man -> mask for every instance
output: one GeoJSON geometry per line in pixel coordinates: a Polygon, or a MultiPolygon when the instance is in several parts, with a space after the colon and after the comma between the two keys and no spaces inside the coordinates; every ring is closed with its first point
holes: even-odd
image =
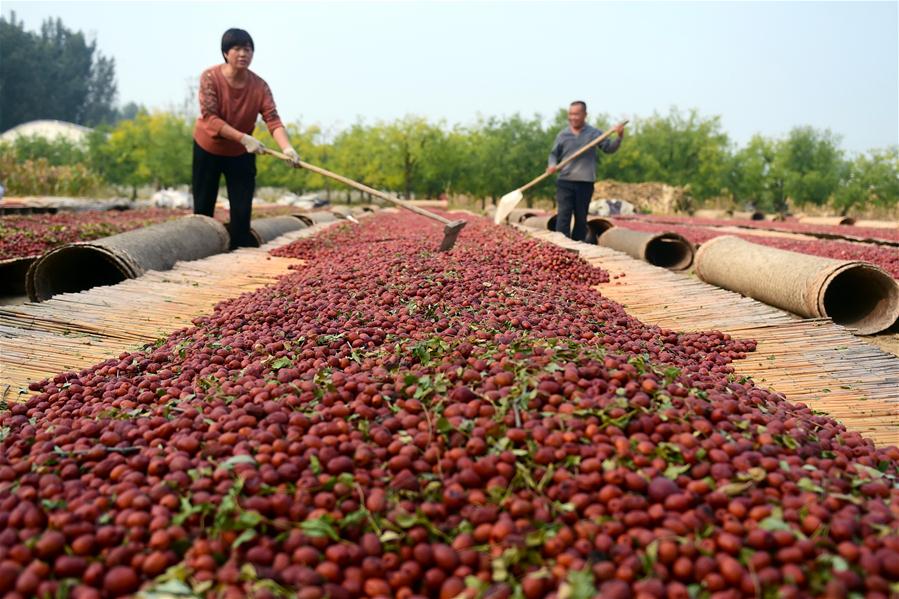
{"type": "MultiPolygon", "coordinates": [[[[555,166],[581,148],[602,135],[603,131],[586,124],[587,110],[585,101],[574,101],[569,105],[568,116],[569,126],[561,131],[557,136],[549,156],[547,172],[552,173],[559,171],[556,196],[558,207],[556,230],[577,241],[584,241],[587,233],[587,216],[596,177],[597,152],[595,147],[586,152],[560,170],[555,166]],[[571,225],[572,215],[574,219],[573,230],[571,225]]],[[[619,125],[614,130],[618,137],[614,141],[609,137],[598,145],[605,153],[610,154],[617,151],[624,136],[623,126],[619,125]]]]}

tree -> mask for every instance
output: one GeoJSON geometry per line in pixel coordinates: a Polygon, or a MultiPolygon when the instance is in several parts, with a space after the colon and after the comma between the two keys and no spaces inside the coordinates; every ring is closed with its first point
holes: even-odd
{"type": "Polygon", "coordinates": [[[148,112],[146,108],[134,102],[129,102],[118,111],[117,117],[117,121],[134,119],[140,112],[148,112]]]}
{"type": "Polygon", "coordinates": [[[118,118],[120,113],[112,103],[117,95],[117,84],[115,78],[115,66],[114,59],[108,58],[98,54],[97,58],[91,66],[86,98],[83,106],[79,112],[78,121],[90,125],[95,125],[115,122],[118,118]]]}
{"type": "Polygon", "coordinates": [[[388,167],[393,172],[399,172],[403,196],[408,199],[412,197],[413,193],[424,189],[421,173],[423,161],[434,145],[438,145],[441,140],[443,133],[439,127],[429,124],[425,118],[416,116],[407,116],[402,119],[391,123],[382,124],[378,127],[379,141],[385,145],[388,167]]]}
{"type": "MultiPolygon", "coordinates": [[[[294,192],[298,192],[312,188],[321,188],[323,184],[323,177],[302,169],[294,169],[279,159],[263,155],[259,155],[256,160],[257,174],[257,186],[282,187],[294,192]]],[[[304,161],[315,164],[322,164],[323,147],[316,142],[321,133],[321,128],[315,125],[304,128],[297,124],[287,124],[286,128],[292,143],[294,147],[304,161]]],[[[265,126],[257,126],[253,135],[269,147],[277,149],[277,145],[265,126]]]]}
{"type": "Polygon", "coordinates": [[[735,152],[730,160],[726,176],[726,186],[735,202],[741,205],[749,205],[761,210],[772,210],[783,212],[786,208],[782,174],[775,163],[778,147],[777,143],[757,134],[750,139],[747,146],[735,152]]]}
{"type": "Polygon", "coordinates": [[[887,209],[896,208],[899,203],[899,148],[893,147],[885,150],[874,150],[859,156],[847,166],[847,175],[841,182],[835,193],[834,204],[844,216],[851,210],[863,208],[870,204],[887,209]]]}
{"type": "Polygon", "coordinates": [[[377,189],[396,190],[402,186],[402,174],[397,165],[397,160],[390,156],[389,146],[385,138],[385,128],[382,123],[370,127],[359,120],[349,128],[336,135],[332,144],[327,153],[327,168],[355,180],[377,189]]]}
{"type": "MultiPolygon", "coordinates": [[[[494,117],[478,123],[473,141],[473,151],[471,156],[473,175],[472,193],[483,198],[489,198],[495,202],[498,198],[528,182],[545,170],[547,165],[547,158],[557,131],[544,128],[542,119],[538,114],[529,119],[517,114],[501,119],[494,117]]],[[[531,207],[534,196],[551,194],[552,182],[549,178],[526,194],[527,205],[531,207]]]]}
{"type": "Polygon", "coordinates": [[[89,160],[87,148],[83,144],[75,143],[64,137],[49,138],[38,136],[20,136],[10,143],[10,147],[19,161],[45,159],[50,166],[58,166],[80,164],[88,165],[89,160]]]}
{"type": "Polygon", "coordinates": [[[4,64],[0,72],[0,130],[5,130],[21,123],[31,120],[33,111],[33,96],[36,87],[29,75],[38,69],[38,45],[36,36],[25,32],[22,22],[17,22],[14,11],[8,21],[0,16],[0,55],[4,64]]]}
{"type": "Polygon", "coordinates": [[[131,187],[133,198],[136,194],[137,187],[149,184],[158,189],[189,183],[191,179],[192,143],[191,124],[171,114],[142,112],[133,119],[120,122],[107,133],[104,128],[97,129],[89,138],[94,169],[111,183],[131,187]]]}
{"type": "Polygon", "coordinates": [[[441,129],[440,134],[431,141],[429,151],[424,154],[420,167],[420,181],[416,191],[427,197],[436,197],[443,193],[447,193],[460,190],[464,184],[470,160],[467,142],[468,131],[459,126],[449,130],[441,129]]]}
{"type": "Polygon", "coordinates": [[[783,172],[785,193],[797,206],[812,203],[816,205],[824,205],[836,190],[845,171],[845,164],[842,152],[838,147],[839,138],[828,130],[820,131],[810,127],[797,127],[792,129],[788,137],[780,146],[776,159],[776,167],[783,172]]]}
{"type": "Polygon", "coordinates": [[[114,122],[117,112],[114,105],[116,95],[115,64],[113,59],[105,57],[97,51],[95,41],[87,42],[83,33],[68,30],[59,19],[49,19],[43,23],[39,34],[25,31],[23,23],[12,13],[9,20],[0,17],[0,53],[4,65],[0,72],[0,131],[36,119],[58,119],[90,126],[114,122]]]}
{"type": "Polygon", "coordinates": [[[630,182],[647,181],[656,181],[675,185],[688,186],[692,195],[700,200],[720,195],[724,189],[729,157],[729,139],[722,130],[719,117],[703,118],[695,108],[685,114],[673,107],[667,116],[655,114],[647,119],[635,120],[629,138],[618,152],[614,161],[603,161],[603,175],[630,182]]]}

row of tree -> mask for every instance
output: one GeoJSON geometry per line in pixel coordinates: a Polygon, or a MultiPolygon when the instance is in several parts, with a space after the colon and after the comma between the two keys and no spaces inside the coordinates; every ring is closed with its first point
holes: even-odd
{"type": "Polygon", "coordinates": [[[105,56],[97,50],[96,41],[88,39],[83,32],[70,30],[58,19],[47,19],[38,32],[27,31],[13,11],[8,19],[0,17],[0,120],[0,131],[4,131],[19,124],[38,119],[58,119],[88,126],[104,123],[113,123],[124,117],[134,116],[137,106],[132,103],[120,109],[116,103],[117,87],[114,59],[105,56]]]}
{"type": "MultiPolygon", "coordinates": [[[[899,151],[894,147],[848,158],[833,133],[808,127],[796,127],[782,140],[758,135],[738,148],[721,128],[720,119],[672,109],[668,114],[635,119],[627,128],[626,138],[617,154],[601,157],[598,164],[598,177],[626,182],[656,181],[686,187],[697,206],[710,198],[728,198],[739,205],[768,210],[785,210],[788,198],[795,206],[828,204],[844,212],[863,207],[893,208],[899,203],[899,151]]],[[[484,118],[468,126],[448,126],[415,115],[389,122],[359,123],[330,136],[318,126],[288,125],[292,141],[304,159],[377,188],[392,190],[406,197],[435,197],[444,192],[494,200],[542,172],[555,135],[566,125],[564,111],[551,120],[520,116],[484,118]]],[[[136,189],[147,184],[159,188],[190,184],[192,121],[174,114],[141,112],[133,118],[95,129],[84,147],[38,139],[20,139],[10,151],[21,161],[43,158],[51,165],[83,164],[111,184],[136,189]]],[[[300,191],[327,189],[330,182],[310,172],[286,168],[282,162],[263,156],[257,160],[258,184],[300,191]]],[[[551,196],[553,187],[550,179],[530,195],[551,196]]],[[[276,145],[261,126],[255,134],[272,147],[276,145]]],[[[611,125],[610,118],[601,115],[594,123],[602,129],[611,125]]]]}

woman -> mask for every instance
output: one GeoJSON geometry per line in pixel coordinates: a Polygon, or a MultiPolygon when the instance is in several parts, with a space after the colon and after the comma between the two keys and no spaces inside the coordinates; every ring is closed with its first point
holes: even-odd
{"type": "Polygon", "coordinates": [[[221,43],[221,51],[226,64],[213,66],[202,73],[199,86],[200,115],[194,129],[192,188],[195,214],[213,216],[218,192],[220,176],[224,174],[229,196],[231,248],[254,245],[250,233],[250,220],[256,175],[255,154],[263,152],[263,143],[251,136],[260,113],[274,140],[298,167],[299,156],[291,145],[286,131],[278,115],[271,91],[266,82],[249,69],[254,53],[254,43],[247,31],[231,28],[224,33],[221,43]]]}

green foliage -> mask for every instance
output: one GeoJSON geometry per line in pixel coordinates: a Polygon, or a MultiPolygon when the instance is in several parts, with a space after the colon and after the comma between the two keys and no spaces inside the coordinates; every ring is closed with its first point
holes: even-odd
{"type": "Polygon", "coordinates": [[[626,139],[614,159],[600,161],[598,175],[628,182],[653,181],[689,187],[691,195],[700,200],[720,195],[724,189],[729,156],[727,135],[722,131],[719,117],[704,118],[694,109],[684,114],[673,107],[667,116],[655,114],[647,119],[635,120],[628,128],[626,139]]]}
{"type": "MultiPolygon", "coordinates": [[[[633,182],[653,181],[686,187],[694,200],[724,197],[741,206],[771,211],[786,211],[789,201],[796,205],[829,203],[844,213],[872,206],[888,210],[899,202],[899,149],[875,150],[847,162],[833,133],[806,127],[794,128],[784,140],[755,135],[744,147],[735,147],[722,131],[718,117],[704,118],[695,111],[670,113],[632,121],[623,144],[615,155],[600,155],[597,178],[633,182]]],[[[566,113],[560,110],[550,122],[537,115],[481,118],[468,126],[451,126],[416,116],[367,124],[361,121],[331,136],[316,125],[288,124],[289,138],[304,160],[374,187],[408,197],[436,197],[442,194],[462,194],[481,199],[483,207],[543,172],[553,140],[565,123],[566,113]]],[[[193,123],[172,113],[145,111],[133,105],[134,118],[99,127],[89,134],[86,148],[61,140],[24,138],[0,147],[0,178],[12,193],[62,193],[73,195],[93,193],[105,183],[135,189],[146,184],[158,188],[190,184],[193,123]]],[[[294,191],[346,189],[341,184],[304,170],[288,168],[282,161],[261,155],[257,160],[257,185],[294,191]]],[[[536,198],[552,198],[555,179],[551,177],[524,195],[529,207],[536,198]]],[[[260,125],[253,134],[271,148],[277,147],[265,127],[260,125]]],[[[592,119],[603,130],[616,121],[604,114],[592,119]]]]}
{"type": "Polygon", "coordinates": [[[89,153],[87,148],[82,145],[77,144],[63,137],[58,137],[50,139],[39,136],[19,136],[13,142],[4,144],[12,152],[18,161],[45,159],[50,166],[58,166],[78,164],[87,164],[89,160],[89,153]]]}
{"type": "Polygon", "coordinates": [[[76,163],[68,165],[53,164],[49,159],[42,157],[20,159],[15,146],[8,144],[0,144],[0,180],[6,189],[7,195],[48,195],[71,196],[96,195],[104,185],[103,179],[84,164],[76,163]]]}
{"type": "MultiPolygon", "coordinates": [[[[475,151],[473,184],[481,192],[475,194],[496,199],[529,181],[546,169],[548,155],[558,130],[543,127],[541,118],[537,115],[529,119],[516,114],[504,119],[491,118],[480,123],[475,151]]],[[[552,195],[552,181],[548,179],[544,184],[534,189],[530,195],[552,195]]]]}
{"type": "Polygon", "coordinates": [[[835,194],[834,204],[844,215],[852,209],[861,208],[869,204],[884,208],[895,207],[899,198],[899,148],[893,147],[886,150],[874,151],[859,156],[847,166],[847,176],[843,178],[835,194]]]}
{"type": "Polygon", "coordinates": [[[838,147],[839,140],[829,130],[819,131],[809,127],[798,127],[793,129],[781,146],[776,161],[780,169],[784,174],[784,192],[799,206],[809,203],[817,205],[824,205],[836,190],[843,175],[844,167],[842,152],[838,147]]]}
{"type": "Polygon", "coordinates": [[[189,182],[191,177],[192,143],[192,125],[184,120],[167,113],[139,113],[134,119],[122,121],[109,131],[97,130],[89,138],[93,166],[109,183],[134,187],[150,184],[157,188],[170,187],[189,182]]]}
{"type": "Polygon", "coordinates": [[[465,179],[469,171],[470,163],[467,133],[464,128],[457,126],[452,129],[444,130],[437,127],[431,138],[428,151],[423,155],[419,169],[421,183],[417,192],[427,197],[436,197],[443,193],[453,192],[465,179]]]}
{"type": "Polygon", "coordinates": [[[394,122],[379,122],[370,127],[359,121],[338,135],[327,152],[328,158],[327,167],[375,188],[397,191],[407,198],[414,194],[436,195],[447,188],[446,172],[440,165],[441,156],[453,163],[456,148],[452,146],[452,139],[444,130],[442,125],[429,124],[423,117],[407,116],[394,122]]]}
{"type": "MultiPolygon", "coordinates": [[[[306,189],[316,189],[321,188],[323,184],[322,177],[304,170],[287,168],[281,161],[266,157],[258,157],[256,162],[257,172],[257,186],[280,187],[296,192],[306,189]]],[[[292,144],[304,161],[314,164],[323,165],[323,159],[327,151],[326,146],[319,144],[321,133],[320,127],[314,125],[306,127],[290,124],[286,126],[292,144]]],[[[279,149],[264,125],[257,125],[254,135],[270,148],[279,149]]]]}
{"type": "Polygon", "coordinates": [[[0,54],[3,64],[0,74],[0,130],[5,130],[21,123],[40,118],[51,118],[89,125],[115,121],[117,112],[114,106],[116,91],[114,60],[105,57],[97,51],[95,41],[88,41],[83,33],[70,30],[58,19],[49,19],[44,22],[39,33],[25,31],[23,23],[11,13],[9,20],[0,17],[0,54]]]}
{"type": "Polygon", "coordinates": [[[735,202],[742,207],[752,206],[756,209],[782,211],[786,210],[786,199],[784,191],[783,176],[775,162],[777,151],[777,143],[758,134],[753,136],[746,146],[736,151],[729,162],[725,178],[725,184],[735,202]]]}
{"type": "Polygon", "coordinates": [[[381,129],[382,148],[387,158],[385,162],[390,172],[398,173],[401,178],[399,187],[406,198],[411,197],[414,188],[423,189],[422,164],[432,148],[443,136],[442,128],[429,124],[423,117],[408,116],[403,119],[386,125],[381,129]]]}
{"type": "Polygon", "coordinates": [[[594,585],[594,577],[592,572],[588,570],[571,570],[564,582],[560,586],[559,596],[569,599],[589,599],[595,596],[597,591],[594,585]]]}

